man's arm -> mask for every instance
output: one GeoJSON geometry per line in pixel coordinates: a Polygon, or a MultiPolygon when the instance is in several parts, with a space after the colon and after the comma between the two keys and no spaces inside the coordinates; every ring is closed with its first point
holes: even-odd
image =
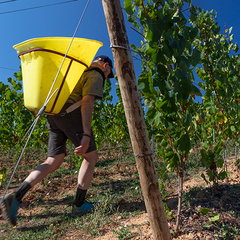
{"type": "MultiPolygon", "coordinates": [[[[91,135],[91,125],[93,110],[93,108],[95,97],[94,95],[85,95],[82,99],[81,112],[82,118],[83,132],[87,134],[91,135]]],[[[80,146],[76,147],[74,152],[76,153],[74,154],[80,155],[84,154],[87,150],[89,146],[90,140],[91,139],[87,136],[83,136],[81,140],[80,146]]]]}

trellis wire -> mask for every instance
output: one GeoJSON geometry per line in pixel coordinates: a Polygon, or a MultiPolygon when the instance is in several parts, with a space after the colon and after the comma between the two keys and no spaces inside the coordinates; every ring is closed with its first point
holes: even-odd
{"type": "Polygon", "coordinates": [[[15,167],[13,171],[9,181],[6,188],[2,198],[1,199],[0,205],[1,205],[8,189],[14,175],[21,159],[25,151],[27,145],[29,141],[33,131],[35,127],[40,116],[40,115],[34,120],[34,124],[31,126],[33,126],[26,142],[22,151],[15,167]]]}

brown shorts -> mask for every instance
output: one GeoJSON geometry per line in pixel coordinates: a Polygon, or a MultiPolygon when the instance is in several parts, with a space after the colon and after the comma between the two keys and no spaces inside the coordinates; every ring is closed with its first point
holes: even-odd
{"type": "MultiPolygon", "coordinates": [[[[53,156],[64,153],[65,153],[66,156],[66,143],[67,139],[71,140],[71,141],[75,146],[75,147],[79,146],[81,141],[83,132],[82,123],[81,112],[80,107],[72,112],[63,116],[53,115],[48,115],[47,118],[47,127],[49,131],[48,150],[48,157],[53,156]]],[[[85,152],[88,153],[93,151],[97,149],[96,148],[95,139],[92,130],[91,131],[91,135],[90,144],[88,150],[85,152]]]]}

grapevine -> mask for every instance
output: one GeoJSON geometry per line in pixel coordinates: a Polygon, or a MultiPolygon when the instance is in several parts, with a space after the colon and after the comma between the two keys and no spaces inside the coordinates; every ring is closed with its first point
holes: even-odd
{"type": "Polygon", "coordinates": [[[180,217],[184,170],[185,163],[188,159],[194,142],[198,141],[202,142],[203,149],[201,150],[202,156],[201,161],[203,165],[207,167],[210,181],[222,180],[227,176],[226,169],[216,171],[223,166],[222,154],[227,141],[234,138],[237,142],[236,136],[239,126],[237,121],[236,100],[240,90],[237,81],[239,74],[239,56],[235,55],[238,50],[238,45],[232,43],[233,37],[229,29],[229,38],[221,33],[216,21],[216,16],[211,12],[206,12],[197,7],[193,6],[191,0],[146,1],[132,0],[125,0],[125,9],[128,15],[128,21],[132,23],[133,29],[144,37],[139,46],[132,44],[132,48],[140,54],[146,56],[142,61],[142,66],[146,63],[146,58],[150,59],[138,79],[138,85],[144,97],[147,108],[146,119],[149,123],[154,125],[158,142],[159,155],[163,158],[168,170],[175,172],[179,179],[179,196],[176,230],[180,227],[180,217]],[[197,87],[194,77],[195,71],[201,80],[197,87]],[[203,98],[203,104],[195,102],[196,95],[203,98]],[[213,143],[213,129],[217,132],[214,146],[213,143]],[[209,157],[213,162],[206,163],[209,157]]]}

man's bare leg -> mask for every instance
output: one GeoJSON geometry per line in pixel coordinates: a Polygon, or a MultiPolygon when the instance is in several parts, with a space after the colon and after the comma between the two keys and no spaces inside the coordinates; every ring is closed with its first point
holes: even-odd
{"type": "Polygon", "coordinates": [[[64,153],[51,157],[48,157],[45,162],[35,168],[29,175],[25,180],[25,182],[29,183],[31,186],[32,187],[40,181],[50,173],[58,169],[61,165],[64,159],[65,155],[64,153]]]}
{"type": "Polygon", "coordinates": [[[85,154],[81,155],[84,159],[80,168],[78,178],[78,186],[80,189],[87,190],[89,187],[90,183],[91,183],[94,170],[94,168],[97,162],[98,158],[98,154],[96,150],[95,151],[85,154]]]}
{"type": "Polygon", "coordinates": [[[26,193],[37,183],[50,173],[54,171],[59,168],[63,161],[65,154],[60,154],[53,157],[48,157],[45,162],[40,165],[34,169],[20,186],[16,191],[9,194],[4,198],[1,206],[3,215],[3,218],[8,221],[14,226],[17,224],[16,219],[21,200],[26,193]]]}
{"type": "Polygon", "coordinates": [[[81,155],[84,159],[80,168],[78,178],[78,184],[76,196],[75,201],[75,205],[78,209],[78,211],[74,206],[73,211],[74,213],[74,211],[78,212],[79,209],[81,214],[81,211],[86,212],[91,210],[94,209],[94,205],[90,203],[85,202],[86,193],[92,180],[95,165],[98,159],[98,154],[96,150],[92,152],[85,154],[81,155]]]}

